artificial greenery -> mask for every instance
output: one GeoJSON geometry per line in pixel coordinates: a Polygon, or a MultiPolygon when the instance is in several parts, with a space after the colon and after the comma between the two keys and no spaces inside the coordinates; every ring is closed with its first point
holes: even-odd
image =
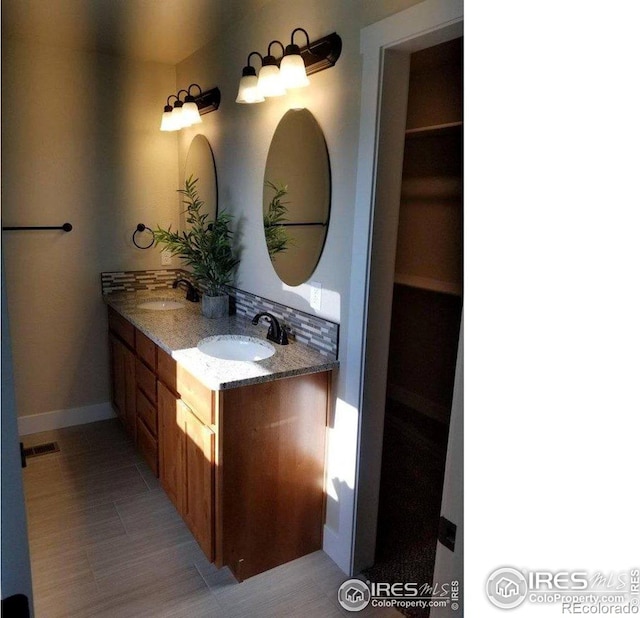
{"type": "Polygon", "coordinates": [[[208,222],[209,214],[200,212],[204,203],[199,197],[197,189],[198,180],[190,176],[185,182],[185,188],[177,190],[184,198],[186,222],[191,228],[181,233],[172,231],[171,226],[166,230],[159,227],[154,231],[155,245],[162,244],[174,256],[179,256],[192,270],[192,275],[206,295],[215,296],[223,293],[222,286],[230,283],[233,271],[239,262],[234,256],[231,243],[232,235],[230,226],[233,216],[222,210],[213,221],[208,222]]]}
{"type": "Polygon", "coordinates": [[[265,181],[265,185],[272,189],[275,193],[263,216],[263,221],[265,237],[269,255],[272,262],[275,258],[275,255],[280,252],[286,251],[291,243],[291,239],[288,234],[286,229],[282,224],[289,220],[285,217],[288,213],[287,202],[282,201],[288,190],[287,185],[281,184],[277,185],[269,181],[265,181]]]}

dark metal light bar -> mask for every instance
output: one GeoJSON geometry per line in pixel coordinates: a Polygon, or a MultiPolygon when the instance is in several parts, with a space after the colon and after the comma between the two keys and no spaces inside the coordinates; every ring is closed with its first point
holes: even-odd
{"type": "Polygon", "coordinates": [[[221,98],[220,88],[216,87],[215,88],[205,91],[200,94],[194,96],[199,111],[201,115],[217,110],[219,106],[221,98]]]}
{"type": "Polygon", "coordinates": [[[335,65],[341,54],[342,46],[342,39],[337,33],[333,33],[313,42],[309,46],[299,49],[305,65],[307,76],[331,67],[335,65]]]}

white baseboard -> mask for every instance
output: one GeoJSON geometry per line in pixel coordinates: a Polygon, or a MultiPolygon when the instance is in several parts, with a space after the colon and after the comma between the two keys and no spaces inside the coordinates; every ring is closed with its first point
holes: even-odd
{"type": "Polygon", "coordinates": [[[387,384],[387,396],[392,399],[443,424],[448,425],[451,412],[441,405],[436,404],[428,399],[397,385],[387,384]]]}
{"type": "Polygon", "coordinates": [[[26,416],[18,417],[18,430],[20,436],[46,431],[108,419],[116,417],[110,402],[101,403],[82,407],[58,410],[26,416]]]}

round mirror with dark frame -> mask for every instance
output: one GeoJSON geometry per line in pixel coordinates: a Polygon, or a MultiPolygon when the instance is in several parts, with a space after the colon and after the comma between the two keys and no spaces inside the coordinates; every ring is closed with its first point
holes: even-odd
{"type": "Polygon", "coordinates": [[[276,128],[269,150],[265,168],[263,200],[263,224],[268,252],[273,266],[280,279],[287,285],[297,286],[307,281],[315,270],[322,253],[326,238],[330,215],[331,185],[329,156],[323,133],[314,116],[306,109],[293,109],[286,112],[276,128]]]}
{"type": "MultiPolygon", "coordinates": [[[[214,156],[210,145],[205,135],[199,134],[192,139],[186,158],[184,177],[185,181],[191,177],[198,180],[196,186],[200,199],[205,203],[200,212],[209,214],[211,220],[216,219],[218,210],[217,187],[217,177],[214,156]]],[[[185,229],[185,220],[184,209],[181,204],[180,229],[185,229]]]]}

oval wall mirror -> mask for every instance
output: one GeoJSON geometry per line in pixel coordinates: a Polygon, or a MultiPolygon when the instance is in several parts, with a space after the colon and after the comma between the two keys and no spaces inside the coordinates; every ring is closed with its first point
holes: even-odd
{"type": "Polygon", "coordinates": [[[329,223],[331,191],[330,166],[329,157],[323,133],[313,115],[306,109],[291,109],[283,116],[276,129],[269,150],[265,170],[263,200],[263,224],[267,246],[272,265],[282,281],[291,286],[300,285],[309,279],[317,265],[323,250],[329,223]]]}
{"type": "MultiPolygon", "coordinates": [[[[198,134],[192,139],[186,158],[184,178],[186,180],[191,176],[198,179],[197,186],[198,193],[204,204],[201,212],[206,213],[214,220],[217,215],[217,178],[214,158],[210,144],[204,135],[198,134]]],[[[185,228],[184,206],[181,204],[180,224],[181,230],[185,228]]],[[[185,188],[183,184],[180,188],[185,188]]]]}

